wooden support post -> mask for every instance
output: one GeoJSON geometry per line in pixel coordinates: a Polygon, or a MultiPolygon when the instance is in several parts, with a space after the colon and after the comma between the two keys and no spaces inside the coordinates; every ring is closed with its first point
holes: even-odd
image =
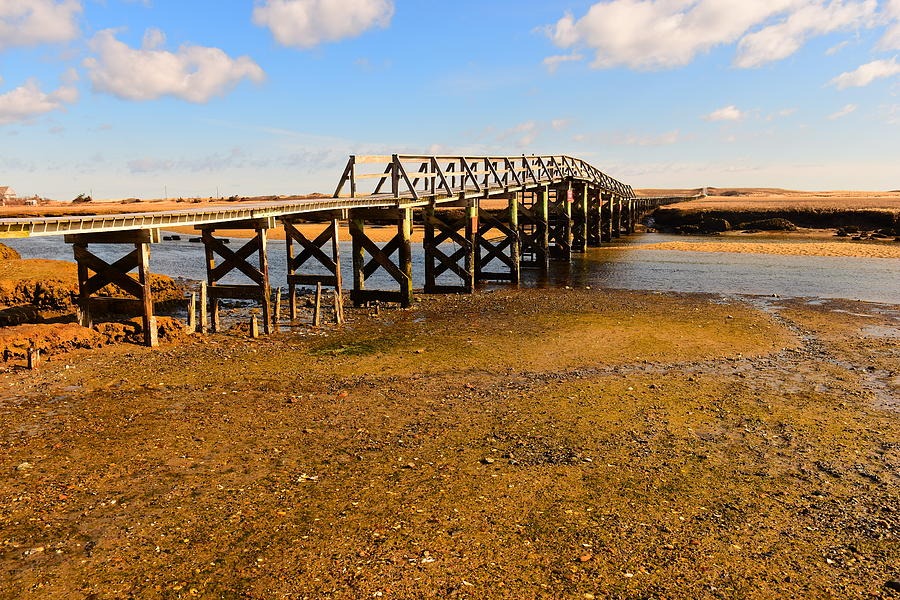
{"type": "Polygon", "coordinates": [[[432,204],[426,207],[423,212],[425,235],[423,247],[425,258],[425,293],[473,293],[475,288],[474,266],[475,258],[475,244],[471,232],[477,228],[477,213],[475,213],[476,227],[472,229],[470,218],[470,201],[466,205],[466,214],[460,219],[454,219],[448,211],[439,210],[432,204]],[[456,284],[438,284],[438,278],[446,273],[454,274],[460,282],[456,284]],[[445,250],[448,241],[453,243],[454,250],[448,254],[445,250]]]}
{"type": "Polygon", "coordinates": [[[613,235],[614,238],[620,238],[622,234],[622,222],[623,224],[622,213],[623,203],[621,197],[615,197],[614,202],[614,212],[613,235]]]}
{"type": "Polygon", "coordinates": [[[274,219],[267,218],[245,221],[235,221],[197,226],[201,232],[206,254],[207,278],[207,292],[212,305],[212,329],[215,333],[221,330],[219,310],[219,299],[234,299],[255,300],[261,304],[263,315],[263,329],[267,334],[271,332],[273,319],[272,320],[271,289],[269,283],[267,244],[267,231],[274,226],[274,219]],[[253,229],[256,235],[235,252],[214,235],[217,230],[253,229]],[[223,285],[218,282],[235,269],[244,274],[253,283],[223,285]],[[249,258],[254,254],[258,255],[258,267],[251,264],[249,258]],[[223,259],[217,265],[217,256],[223,259]]]}
{"type": "Polygon", "coordinates": [[[149,267],[150,251],[149,243],[134,244],[139,254],[138,277],[139,282],[142,288],[142,296],[141,298],[143,310],[142,319],[145,345],[152,347],[158,346],[158,332],[154,310],[152,291],[150,283],[150,271],[149,267]]]}
{"type": "Polygon", "coordinates": [[[209,286],[214,285],[213,276],[216,266],[215,254],[211,244],[204,243],[205,254],[206,258],[207,280],[204,284],[201,290],[201,295],[206,294],[208,299],[203,302],[205,313],[208,309],[211,319],[208,330],[214,333],[220,332],[219,298],[210,294],[209,286]]]}
{"type": "MultiPolygon", "coordinates": [[[[134,230],[128,231],[65,235],[65,241],[73,245],[74,256],[78,266],[79,296],[77,300],[79,322],[84,326],[92,326],[92,301],[95,295],[113,284],[137,300],[142,319],[145,344],[152,347],[158,346],[158,338],[149,269],[150,244],[159,240],[159,230],[134,230]],[[89,244],[120,244],[133,246],[133,250],[122,258],[110,264],[90,252],[89,244]],[[136,278],[128,274],[136,268],[136,278]]],[[[134,300],[121,302],[122,306],[128,305],[128,311],[133,310],[134,300]]],[[[108,306],[110,299],[105,299],[108,306]]]]}
{"type": "Polygon", "coordinates": [[[256,315],[252,315],[250,323],[250,332],[251,338],[256,339],[260,336],[258,320],[256,315]]]}
{"type": "Polygon", "coordinates": [[[511,231],[515,233],[515,237],[512,241],[510,247],[511,271],[511,283],[515,285],[519,285],[521,280],[521,244],[519,234],[519,206],[518,195],[514,193],[509,196],[508,214],[509,226],[511,231]]]}
{"type": "Polygon", "coordinates": [[[629,207],[628,211],[629,217],[628,234],[634,234],[636,230],[636,226],[638,221],[638,217],[637,200],[633,198],[628,199],[629,207]]]}
{"type": "Polygon", "coordinates": [[[263,280],[260,286],[261,301],[263,306],[263,311],[264,331],[268,336],[272,331],[272,325],[273,321],[272,316],[271,293],[268,267],[267,244],[267,228],[262,227],[258,227],[256,231],[259,242],[259,250],[258,254],[260,271],[263,275],[263,280]]]}
{"type": "Polygon", "coordinates": [[[321,314],[322,292],[322,286],[321,282],[317,282],[316,286],[315,297],[314,311],[313,318],[313,327],[321,327],[321,314]]]}
{"type": "Polygon", "coordinates": [[[404,307],[410,306],[413,300],[411,236],[412,224],[412,210],[407,208],[401,209],[351,209],[350,214],[350,232],[353,244],[354,287],[351,293],[351,298],[355,306],[363,306],[375,301],[397,302],[404,307]],[[365,220],[393,220],[397,227],[397,233],[390,241],[382,246],[377,245],[365,234],[365,220]],[[366,280],[379,269],[383,269],[399,286],[399,291],[375,290],[365,289],[366,280]],[[397,253],[397,263],[393,261],[392,256],[397,253]]]}
{"type": "Polygon", "coordinates": [[[200,293],[200,329],[201,333],[206,334],[209,332],[209,324],[208,301],[207,283],[205,282],[201,282],[200,293]]]}
{"type": "Polygon", "coordinates": [[[412,264],[412,246],[411,241],[412,235],[413,213],[411,208],[401,209],[401,217],[398,221],[398,237],[402,239],[399,250],[399,257],[400,266],[405,276],[405,280],[399,281],[402,295],[401,304],[404,308],[411,306],[414,298],[412,264]]]}

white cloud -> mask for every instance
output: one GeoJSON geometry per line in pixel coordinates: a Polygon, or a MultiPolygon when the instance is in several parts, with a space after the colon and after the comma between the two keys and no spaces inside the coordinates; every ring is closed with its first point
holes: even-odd
{"type": "Polygon", "coordinates": [[[74,103],[78,98],[78,92],[76,88],[68,85],[63,85],[53,92],[47,94],[41,90],[37,80],[31,79],[21,86],[0,96],[0,125],[29,120],[37,116],[58,110],[64,110],[66,104],[74,103]]]}
{"type": "Polygon", "coordinates": [[[887,0],[883,10],[886,22],[894,22],[888,28],[883,36],[878,43],[878,47],[883,50],[900,50],[900,0],[887,0]]]}
{"type": "Polygon", "coordinates": [[[735,105],[730,105],[714,111],[709,114],[704,116],[703,119],[709,121],[735,121],[743,119],[747,116],[747,113],[738,109],[735,105]]]}
{"type": "Polygon", "coordinates": [[[736,67],[754,67],[792,55],[809,37],[861,25],[873,26],[877,0],[773,0],[759,1],[737,0],[612,0],[595,3],[581,19],[576,19],[568,13],[547,31],[557,46],[565,48],[583,45],[596,50],[594,68],[608,68],[622,65],[641,70],[673,68],[687,65],[698,55],[720,45],[739,42],[736,67]],[[763,29],[751,32],[756,26],[763,29]]]}
{"type": "MultiPolygon", "coordinates": [[[[234,59],[218,48],[187,45],[181,46],[176,53],[152,49],[134,49],[116,39],[113,30],[103,30],[90,43],[90,47],[99,56],[83,61],[95,90],[111,94],[123,99],[135,101],[153,100],[167,95],[202,104],[217,96],[221,96],[245,78],[258,83],[265,80],[265,73],[253,60],[245,56],[234,59]]],[[[149,33],[144,38],[153,44],[160,41],[161,32],[149,33]]]]}
{"type": "Polygon", "coordinates": [[[851,87],[864,87],[870,84],[877,79],[889,77],[900,74],[900,65],[895,57],[889,60],[886,59],[878,60],[865,64],[853,71],[844,73],[836,77],[829,82],[829,85],[835,85],[840,91],[851,87]]]}
{"type": "Polygon", "coordinates": [[[45,43],[60,43],[75,39],[79,34],[77,18],[82,11],[80,0],[0,0],[0,49],[17,46],[30,46],[45,43]]]}
{"type": "Polygon", "coordinates": [[[783,21],[749,34],[742,38],[738,46],[738,54],[735,60],[735,65],[742,68],[755,68],[769,62],[783,59],[795,53],[811,36],[824,34],[861,25],[872,20],[876,12],[877,4],[876,0],[867,0],[856,2],[834,0],[828,4],[812,3],[798,8],[783,21]]]}
{"type": "Polygon", "coordinates": [[[833,114],[828,117],[829,120],[833,120],[841,118],[850,114],[859,109],[858,105],[854,104],[848,104],[839,111],[833,114]]]}
{"type": "Polygon", "coordinates": [[[283,45],[310,48],[325,42],[334,42],[342,39],[355,37],[374,27],[388,27],[394,13],[394,5],[392,0],[264,0],[253,10],[253,21],[258,25],[268,27],[277,41],[283,45]]]}
{"type": "Polygon", "coordinates": [[[833,46],[826,50],[825,54],[829,56],[835,55],[848,45],[850,41],[844,41],[834,46],[833,46]]]}
{"type": "Polygon", "coordinates": [[[156,28],[148,28],[145,32],[142,42],[142,48],[145,50],[152,50],[157,49],[165,43],[166,39],[165,33],[156,28]]]}
{"type": "Polygon", "coordinates": [[[551,121],[551,126],[554,131],[561,131],[566,129],[570,127],[572,120],[570,119],[556,119],[551,121]]]}
{"type": "Polygon", "coordinates": [[[584,59],[584,55],[574,52],[566,55],[558,55],[546,57],[542,62],[550,73],[555,73],[561,64],[567,62],[576,62],[584,59]]]}

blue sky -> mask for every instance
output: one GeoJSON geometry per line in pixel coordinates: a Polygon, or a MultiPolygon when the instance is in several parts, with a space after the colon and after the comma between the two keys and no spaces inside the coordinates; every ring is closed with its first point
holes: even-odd
{"type": "Polygon", "coordinates": [[[332,191],[349,153],[569,154],[579,156],[636,187],[760,186],[805,189],[900,189],[900,0],[607,0],[602,2],[371,0],[103,0],[0,0],[0,185],[11,185],[20,193],[66,199],[92,191],[96,198],[283,194],[332,191]]]}

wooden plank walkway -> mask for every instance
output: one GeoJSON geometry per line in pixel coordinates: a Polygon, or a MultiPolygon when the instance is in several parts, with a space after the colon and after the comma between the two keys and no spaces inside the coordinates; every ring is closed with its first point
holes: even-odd
{"type": "Polygon", "coordinates": [[[594,186],[625,198],[634,197],[631,188],[615,180],[582,160],[565,156],[486,157],[392,155],[388,156],[351,156],[333,198],[295,201],[276,201],[224,207],[100,215],[0,219],[0,238],[12,238],[165,228],[173,226],[195,226],[236,221],[274,218],[333,210],[423,206],[431,202],[438,204],[474,198],[485,198],[550,185],[572,179],[591,182],[594,186]],[[362,192],[366,180],[375,181],[374,190],[368,193],[362,192]],[[367,172],[364,167],[375,167],[375,172],[367,172]]]}

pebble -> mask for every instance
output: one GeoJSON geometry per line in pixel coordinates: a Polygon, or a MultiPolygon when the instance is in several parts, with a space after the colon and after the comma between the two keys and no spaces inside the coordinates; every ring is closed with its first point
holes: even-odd
{"type": "Polygon", "coordinates": [[[20,463],[16,468],[16,471],[23,471],[28,470],[33,468],[33,464],[26,462],[22,462],[24,463],[20,463]]]}
{"type": "Polygon", "coordinates": [[[481,462],[484,464],[493,464],[495,461],[496,460],[490,457],[486,457],[481,460],[481,462]]]}
{"type": "Polygon", "coordinates": [[[592,554],[588,553],[585,553],[579,557],[579,561],[583,563],[588,562],[593,558],[592,554]]]}

